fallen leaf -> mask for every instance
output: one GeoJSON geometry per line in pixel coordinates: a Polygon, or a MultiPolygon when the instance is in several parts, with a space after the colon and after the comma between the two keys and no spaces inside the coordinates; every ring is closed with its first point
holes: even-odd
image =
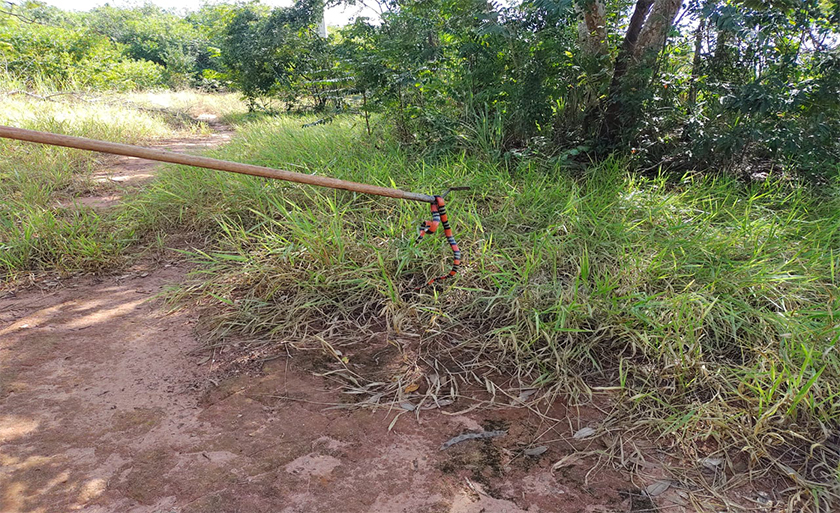
{"type": "Polygon", "coordinates": [[[380,400],[383,395],[382,393],[378,393],[371,396],[365,400],[360,403],[362,404],[378,404],[380,400]]]}
{"type": "Polygon", "coordinates": [[[537,392],[537,389],[526,389],[521,391],[518,397],[519,402],[524,402],[537,392]]]}
{"type": "Polygon", "coordinates": [[[465,477],[466,482],[469,488],[477,495],[487,495],[486,493],[481,486],[480,483],[473,483],[469,478],[465,477]]]}
{"type": "Polygon", "coordinates": [[[410,393],[415,391],[419,389],[419,385],[414,383],[413,383],[411,384],[410,384],[404,389],[405,393],[410,393]]]}
{"type": "Polygon", "coordinates": [[[562,468],[572,466],[578,463],[582,459],[582,455],[578,453],[572,453],[562,458],[553,465],[552,469],[556,471],[562,468]]]}
{"type": "Polygon", "coordinates": [[[444,450],[456,444],[469,440],[491,438],[507,435],[507,431],[501,430],[489,431],[465,433],[452,438],[443,444],[440,450],[444,450]]]}
{"type": "Polygon", "coordinates": [[[394,418],[391,422],[388,427],[388,432],[392,432],[391,431],[394,427],[396,423],[399,418],[404,412],[400,412],[394,416],[394,418]]]}
{"type": "Polygon", "coordinates": [[[407,402],[401,402],[399,406],[404,410],[409,411],[413,411],[416,409],[416,405],[412,404],[414,403],[409,402],[405,401],[407,402]]]}
{"type": "Polygon", "coordinates": [[[698,461],[706,468],[712,470],[719,470],[723,463],[723,460],[720,458],[715,458],[707,457],[702,459],[698,461]]]}
{"type": "Polygon", "coordinates": [[[774,503],[773,502],[770,497],[766,492],[760,491],[758,492],[757,493],[757,502],[758,502],[763,505],[771,505],[774,503]]]}
{"type": "Polygon", "coordinates": [[[532,448],[526,449],[522,452],[527,456],[535,457],[539,456],[543,454],[548,450],[548,446],[538,446],[532,448]]]}
{"type": "Polygon", "coordinates": [[[679,490],[676,490],[677,493],[672,496],[668,498],[669,501],[677,505],[685,507],[689,505],[687,498],[688,497],[686,493],[679,490]]]}
{"type": "Polygon", "coordinates": [[[651,484],[646,487],[645,491],[648,496],[653,497],[657,496],[663,493],[671,487],[672,481],[664,479],[663,480],[659,480],[651,484]]]}
{"type": "Polygon", "coordinates": [[[573,438],[576,439],[583,439],[591,436],[595,434],[596,430],[590,427],[585,427],[574,433],[573,438]]]}
{"type": "Polygon", "coordinates": [[[441,399],[431,404],[426,405],[421,408],[424,410],[429,410],[433,409],[440,408],[451,405],[454,401],[447,399],[441,399]]]}

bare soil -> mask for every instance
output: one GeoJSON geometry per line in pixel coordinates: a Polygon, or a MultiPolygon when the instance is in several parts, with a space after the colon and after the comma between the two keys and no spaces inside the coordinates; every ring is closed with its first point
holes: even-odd
{"type": "MultiPolygon", "coordinates": [[[[62,202],[60,206],[70,206],[74,204],[99,210],[110,208],[119,204],[125,194],[147,183],[154,178],[158,163],[152,161],[131,157],[112,155],[103,155],[99,162],[101,166],[89,179],[93,187],[89,193],[76,196],[72,200],[62,202]]],[[[229,141],[233,135],[233,130],[228,126],[219,123],[212,119],[209,124],[213,130],[209,135],[158,139],[143,145],[185,153],[194,153],[216,147],[229,141]]]]}
{"type": "MultiPolygon", "coordinates": [[[[294,354],[250,368],[250,372],[231,372],[213,362],[196,338],[194,311],[169,312],[155,296],[165,287],[182,281],[188,268],[175,260],[138,265],[119,276],[74,278],[0,297],[0,512],[7,513],[81,512],[180,513],[265,512],[564,512],[599,513],[655,510],[653,502],[636,491],[650,482],[631,482],[630,475],[596,463],[595,456],[581,458],[554,472],[551,465],[575,451],[599,451],[602,441],[572,439],[575,430],[598,423],[600,413],[555,404],[551,413],[565,422],[549,422],[525,409],[479,410],[457,416],[453,407],[393,417],[402,411],[395,405],[372,409],[329,409],[345,401],[333,383],[311,373],[311,363],[294,354]],[[504,429],[506,436],[466,441],[442,451],[442,444],[458,434],[504,429]],[[528,457],[525,448],[545,445],[544,453],[528,457]]],[[[145,180],[154,174],[153,164],[121,158],[109,164],[101,176],[108,180],[145,180]]],[[[100,209],[117,200],[92,196],[84,201],[100,209]]],[[[668,511],[683,511],[677,500],[667,503],[668,511]]],[[[224,137],[199,143],[205,147],[224,141],[224,137]]]]}
{"type": "Polygon", "coordinates": [[[325,406],[343,401],[325,380],[299,369],[294,357],[267,363],[258,377],[245,373],[228,377],[217,384],[193,331],[194,317],[188,312],[167,314],[158,302],[149,301],[161,288],[182,279],[185,269],[174,262],[153,270],[138,268],[120,277],[74,279],[53,291],[31,290],[0,300],[0,491],[0,509],[3,513],[68,511],[103,512],[303,512],[326,511],[369,512],[497,512],[544,511],[583,512],[630,511],[627,498],[619,493],[634,486],[616,471],[606,470],[587,476],[593,461],[552,473],[550,464],[575,449],[570,443],[550,442],[548,451],[538,457],[523,456],[522,450],[541,434],[545,439],[570,439],[568,425],[552,426],[523,410],[486,411],[454,416],[436,412],[402,416],[389,432],[389,424],[398,410],[330,410],[325,406]],[[463,442],[442,452],[441,445],[455,435],[501,427],[509,432],[505,437],[463,442]]]}

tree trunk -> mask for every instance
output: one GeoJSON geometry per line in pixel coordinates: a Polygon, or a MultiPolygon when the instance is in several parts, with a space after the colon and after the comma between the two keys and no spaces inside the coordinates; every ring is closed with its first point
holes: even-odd
{"type": "Polygon", "coordinates": [[[603,0],[586,0],[583,5],[578,4],[577,8],[579,17],[578,36],[580,46],[587,55],[596,57],[609,54],[609,49],[607,39],[605,6],[603,0]]]}
{"type": "Polygon", "coordinates": [[[729,52],[729,43],[733,33],[725,29],[720,29],[717,34],[714,55],[712,61],[712,69],[716,72],[723,70],[724,69],[729,58],[728,56],[729,52]]]}
{"type": "Polygon", "coordinates": [[[365,120],[367,134],[370,138],[371,134],[371,130],[369,120],[370,114],[367,108],[367,100],[366,89],[363,89],[362,93],[363,97],[363,109],[365,120]]]}
{"type": "Polygon", "coordinates": [[[621,129],[621,122],[622,104],[620,97],[624,78],[630,65],[631,60],[634,54],[639,35],[643,27],[645,20],[654,0],[637,0],[622,46],[617,57],[607,99],[607,105],[600,131],[600,138],[610,144],[614,143],[621,129]]]}
{"type": "Polygon", "coordinates": [[[611,146],[616,144],[620,136],[626,127],[628,120],[637,119],[640,113],[635,102],[627,102],[624,96],[629,92],[637,92],[645,87],[643,80],[634,82],[637,69],[650,64],[658,56],[667,40],[667,36],[682,5],[682,0],[637,0],[622,46],[617,57],[606,103],[605,113],[600,129],[600,136],[603,142],[611,146]]]}
{"type": "Polygon", "coordinates": [[[639,36],[634,55],[636,61],[642,61],[651,53],[659,54],[666,40],[669,31],[682,5],[682,0],[656,0],[651,11],[639,36]]]}
{"type": "Polygon", "coordinates": [[[694,110],[696,104],[697,94],[697,82],[699,78],[701,61],[702,41],[706,26],[706,18],[701,16],[698,26],[695,32],[694,49],[689,91],[688,94],[688,104],[690,109],[694,110]]]}

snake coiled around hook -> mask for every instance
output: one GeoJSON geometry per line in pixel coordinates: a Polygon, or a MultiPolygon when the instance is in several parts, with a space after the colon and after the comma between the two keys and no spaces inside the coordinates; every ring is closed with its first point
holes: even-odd
{"type": "Polygon", "coordinates": [[[453,235],[446,211],[444,198],[441,196],[434,196],[434,202],[431,203],[432,220],[423,222],[420,227],[416,241],[419,242],[427,235],[435,233],[442,223],[444,230],[444,234],[453,251],[453,265],[449,273],[432,279],[422,286],[417,288],[417,290],[437,282],[453,278],[459,271],[461,264],[461,252],[456,240],[453,235]]]}

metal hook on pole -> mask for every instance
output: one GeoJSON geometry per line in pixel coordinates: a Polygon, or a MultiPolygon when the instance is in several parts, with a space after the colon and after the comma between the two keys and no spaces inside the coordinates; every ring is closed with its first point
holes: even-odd
{"type": "Polygon", "coordinates": [[[457,187],[452,187],[445,190],[440,196],[445,199],[449,194],[450,192],[459,191],[470,190],[470,186],[461,186],[457,187]]]}

